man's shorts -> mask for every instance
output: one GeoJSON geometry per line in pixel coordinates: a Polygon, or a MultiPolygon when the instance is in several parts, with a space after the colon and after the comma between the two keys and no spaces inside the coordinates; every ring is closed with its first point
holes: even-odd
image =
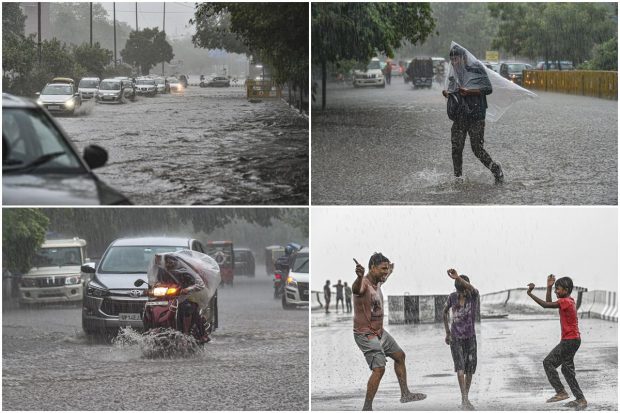
{"type": "Polygon", "coordinates": [[[452,338],[450,345],[452,355],[454,363],[455,372],[463,371],[467,374],[475,374],[477,363],[477,344],[475,334],[473,337],[465,339],[452,338]]]}
{"type": "Polygon", "coordinates": [[[383,330],[383,334],[380,340],[376,335],[367,335],[354,333],[355,342],[363,353],[371,370],[386,366],[386,356],[391,356],[396,353],[402,352],[402,350],[390,334],[385,330],[383,330]]]}

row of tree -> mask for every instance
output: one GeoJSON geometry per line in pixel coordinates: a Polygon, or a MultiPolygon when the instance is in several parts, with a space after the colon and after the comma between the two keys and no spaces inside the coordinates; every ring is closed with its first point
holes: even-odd
{"type": "Polygon", "coordinates": [[[78,236],[87,240],[90,253],[99,257],[110,242],[117,238],[156,235],[207,237],[219,236],[257,249],[267,244],[295,240],[302,243],[308,236],[308,209],[292,209],[264,208],[250,209],[244,208],[200,209],[163,209],[159,208],[137,209],[108,209],[74,208],[48,209],[11,208],[3,210],[2,219],[3,237],[2,241],[3,267],[14,273],[22,273],[28,271],[37,249],[43,242],[47,234],[52,232],[58,237],[71,237],[78,236]]]}

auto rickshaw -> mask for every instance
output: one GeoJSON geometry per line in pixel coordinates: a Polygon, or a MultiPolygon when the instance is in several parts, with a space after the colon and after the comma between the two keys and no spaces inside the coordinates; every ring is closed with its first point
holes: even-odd
{"type": "Polygon", "coordinates": [[[283,255],[284,255],[285,251],[284,247],[279,245],[273,245],[265,248],[265,265],[267,276],[272,276],[276,270],[274,265],[276,260],[283,255]]]}
{"type": "Polygon", "coordinates": [[[233,285],[234,273],[234,258],[233,241],[208,241],[206,247],[207,254],[213,258],[219,265],[222,284],[226,284],[233,285]]]}

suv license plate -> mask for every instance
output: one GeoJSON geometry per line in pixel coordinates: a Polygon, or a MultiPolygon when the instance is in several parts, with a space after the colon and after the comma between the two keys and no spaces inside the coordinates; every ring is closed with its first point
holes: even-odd
{"type": "Polygon", "coordinates": [[[48,108],[48,110],[60,110],[60,106],[56,105],[50,105],[46,108],[48,108]]]}
{"type": "Polygon", "coordinates": [[[140,313],[119,313],[119,321],[122,322],[138,321],[142,321],[142,317],[140,313]]]}

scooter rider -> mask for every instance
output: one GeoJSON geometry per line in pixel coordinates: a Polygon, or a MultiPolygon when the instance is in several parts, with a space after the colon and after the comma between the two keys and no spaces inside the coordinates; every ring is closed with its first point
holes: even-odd
{"type": "Polygon", "coordinates": [[[288,243],[285,248],[285,254],[277,259],[274,265],[276,271],[280,271],[283,277],[283,279],[280,288],[284,292],[284,284],[292,263],[291,260],[293,252],[300,250],[302,247],[301,245],[294,243],[288,243]]]}
{"type": "Polygon", "coordinates": [[[199,342],[207,342],[210,340],[204,329],[204,324],[200,315],[199,307],[199,301],[195,294],[206,288],[205,283],[195,270],[191,268],[188,264],[171,255],[166,255],[164,260],[165,264],[164,274],[159,273],[164,277],[170,275],[181,284],[181,296],[185,296],[185,300],[179,303],[178,310],[178,318],[181,324],[180,328],[185,334],[189,334],[189,329],[191,325],[196,325],[196,336],[199,342]],[[187,327],[183,325],[183,320],[187,317],[191,317],[191,323],[187,327]]]}

